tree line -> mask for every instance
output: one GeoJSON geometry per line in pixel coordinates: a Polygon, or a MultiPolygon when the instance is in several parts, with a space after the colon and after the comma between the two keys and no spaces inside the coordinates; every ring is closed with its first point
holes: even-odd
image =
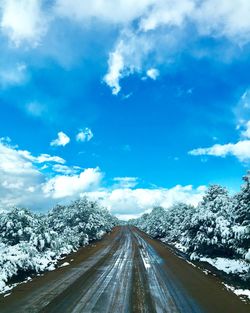
{"type": "Polygon", "coordinates": [[[6,287],[6,283],[14,276],[24,273],[33,272],[38,273],[45,270],[50,270],[54,269],[57,262],[62,256],[76,250],[80,247],[86,245],[93,240],[100,239],[105,233],[110,231],[117,223],[117,219],[97,203],[84,198],[80,200],[75,201],[68,205],[58,205],[46,214],[37,214],[28,209],[20,208],[14,208],[9,211],[0,213],[0,291],[6,287]]]}

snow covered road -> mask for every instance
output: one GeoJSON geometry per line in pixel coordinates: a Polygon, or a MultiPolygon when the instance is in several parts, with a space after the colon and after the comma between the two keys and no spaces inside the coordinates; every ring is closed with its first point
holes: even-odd
{"type": "Polygon", "coordinates": [[[150,238],[133,227],[124,226],[116,229],[113,233],[91,247],[85,248],[63,261],[69,261],[73,256],[74,260],[69,266],[62,267],[15,288],[10,296],[0,298],[0,313],[26,312],[73,313],[125,313],[129,312],[162,313],[244,313],[250,312],[249,305],[245,304],[231,292],[227,291],[215,277],[206,275],[198,269],[176,256],[163,244],[150,238]]]}

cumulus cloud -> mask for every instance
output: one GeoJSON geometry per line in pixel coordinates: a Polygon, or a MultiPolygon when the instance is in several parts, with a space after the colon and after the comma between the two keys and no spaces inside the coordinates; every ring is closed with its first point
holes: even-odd
{"type": "Polygon", "coordinates": [[[250,140],[242,140],[235,143],[230,143],[222,145],[220,144],[216,144],[210,147],[206,148],[201,148],[195,149],[189,152],[190,155],[198,156],[207,155],[221,157],[225,157],[229,155],[235,156],[239,161],[243,162],[250,161],[250,140]]]}
{"type": "Polygon", "coordinates": [[[18,46],[24,41],[25,41],[34,46],[38,45],[47,28],[48,19],[42,9],[42,1],[38,0],[3,0],[0,6],[2,13],[1,22],[1,26],[2,30],[15,45],[18,46]]]}
{"type": "Polygon", "coordinates": [[[104,77],[104,81],[111,89],[113,95],[118,95],[121,90],[120,81],[123,78],[132,74],[136,72],[138,73],[142,71],[144,61],[149,53],[154,50],[155,43],[153,39],[144,34],[140,35],[136,35],[130,30],[126,30],[122,32],[121,38],[118,42],[113,51],[109,54],[108,65],[108,72],[104,77]]]}
{"type": "Polygon", "coordinates": [[[248,13],[250,9],[250,5],[248,0],[237,0],[233,1],[223,0],[219,1],[215,0],[207,0],[203,1],[191,0],[141,0],[136,2],[132,0],[93,0],[89,3],[79,0],[72,1],[68,0],[56,0],[53,10],[56,17],[65,17],[72,21],[82,23],[92,21],[97,21],[113,25],[117,25],[124,28],[136,21],[137,21],[138,27],[135,32],[141,31],[146,32],[153,31],[160,27],[174,27],[185,28],[187,23],[191,22],[201,34],[226,37],[237,40],[249,41],[249,35],[250,25],[248,13]]]}
{"type": "Polygon", "coordinates": [[[33,156],[29,151],[20,149],[16,146],[11,146],[8,138],[0,140],[0,208],[7,208],[11,206],[26,206],[35,209],[43,208],[47,209],[59,201],[66,198],[68,199],[72,197],[72,199],[78,198],[82,192],[98,189],[103,173],[97,168],[83,169],[77,166],[70,167],[64,164],[65,160],[59,157],[46,154],[42,154],[38,156],[33,156]]]}
{"type": "Polygon", "coordinates": [[[113,24],[125,24],[129,23],[143,14],[148,7],[156,1],[154,0],[141,0],[136,2],[132,0],[94,0],[90,2],[80,1],[82,0],[76,0],[73,2],[69,0],[56,0],[56,11],[59,16],[63,16],[68,18],[72,20],[76,20],[80,22],[80,23],[95,19],[108,23],[113,24]]]}
{"type": "Polygon", "coordinates": [[[206,155],[220,157],[225,157],[229,155],[236,157],[239,161],[243,162],[247,162],[250,161],[250,121],[246,121],[242,120],[244,121],[240,121],[240,123],[237,127],[238,130],[243,127],[244,128],[241,132],[240,134],[242,139],[235,143],[220,144],[216,144],[210,147],[193,149],[194,150],[189,151],[189,154],[195,156],[202,156],[206,155]]]}
{"type": "MultiPolygon", "coordinates": [[[[52,156],[48,154],[41,154],[37,156],[33,156],[29,151],[25,150],[15,150],[16,152],[17,153],[25,159],[30,161],[34,163],[41,163],[50,162],[54,162],[62,164],[66,163],[64,162],[66,161],[62,158],[58,156],[52,156]]],[[[10,147],[9,148],[10,150],[10,147]]]]}
{"type": "Polygon", "coordinates": [[[138,177],[115,177],[113,185],[104,188],[102,180],[105,174],[98,168],[91,168],[83,169],[77,166],[67,166],[64,159],[46,154],[42,154],[38,156],[33,156],[29,151],[20,149],[16,146],[10,146],[10,140],[7,138],[0,140],[0,208],[6,208],[15,205],[22,206],[26,206],[32,209],[47,209],[58,203],[64,203],[82,196],[87,196],[94,200],[100,200],[103,206],[107,207],[114,214],[124,219],[137,216],[151,209],[156,205],[160,205],[167,208],[176,202],[182,201],[193,204],[198,204],[205,189],[204,185],[196,189],[192,185],[182,186],[178,185],[168,189],[162,188],[156,188],[152,189],[144,188],[136,188],[139,181],[138,177]]]}
{"type": "Polygon", "coordinates": [[[250,38],[250,23],[249,18],[247,13],[250,9],[250,2],[246,0],[242,0],[232,1],[223,0],[219,2],[215,0],[207,0],[198,5],[197,5],[193,14],[194,21],[197,23],[197,26],[201,35],[211,35],[215,37],[225,37],[231,40],[244,44],[245,42],[249,42],[250,38]]]}
{"type": "Polygon", "coordinates": [[[5,172],[10,174],[11,176],[11,173],[16,174],[28,173],[35,174],[37,173],[36,169],[32,166],[32,164],[30,160],[32,156],[26,151],[18,150],[7,145],[1,141],[0,144],[0,168],[2,172],[5,172]]]}
{"type": "MultiPolygon", "coordinates": [[[[100,29],[105,23],[105,29],[114,30],[114,47],[109,47],[108,69],[103,81],[111,88],[113,94],[117,95],[121,89],[120,81],[125,77],[136,73],[140,75],[150,67],[156,67],[171,63],[171,56],[180,55],[182,51],[188,52],[186,42],[192,42],[205,36],[209,36],[218,39],[226,39],[234,45],[242,46],[250,41],[250,20],[248,15],[250,4],[249,0],[237,0],[233,1],[223,0],[207,0],[203,1],[191,0],[142,0],[136,2],[132,0],[93,0],[89,2],[78,0],[56,0],[51,2],[36,0],[3,0],[0,5],[0,20],[1,30],[17,48],[22,42],[35,47],[44,40],[51,40],[49,35],[53,33],[53,42],[60,41],[54,35],[52,26],[65,27],[65,19],[74,26],[78,26],[81,32],[86,32],[90,29],[100,29]],[[190,34],[190,24],[192,29],[192,34],[190,34]]],[[[205,51],[200,52],[193,52],[197,58],[205,51]]],[[[58,53],[52,52],[48,54],[57,57],[58,53]]],[[[43,46],[51,47],[44,42],[43,46]]],[[[221,58],[225,59],[225,52],[221,58]]]]}
{"type": "Polygon", "coordinates": [[[123,76],[122,72],[124,68],[124,64],[123,57],[119,51],[119,47],[117,50],[111,53],[110,52],[108,64],[109,68],[108,73],[104,76],[104,80],[108,86],[112,89],[112,95],[116,95],[120,92],[121,88],[119,82],[122,76],[123,76]]]}
{"type": "Polygon", "coordinates": [[[129,188],[119,188],[112,190],[106,190],[94,192],[87,193],[83,193],[82,196],[86,195],[93,199],[98,199],[104,206],[108,207],[111,212],[120,218],[125,219],[138,216],[150,210],[155,206],[161,206],[167,208],[177,202],[183,202],[195,205],[197,205],[201,200],[206,187],[202,186],[195,189],[192,185],[184,186],[178,185],[168,189],[161,188],[155,189],[145,189],[139,188],[135,189],[129,188]]]}
{"type": "Polygon", "coordinates": [[[81,129],[76,136],[76,140],[80,142],[90,141],[93,137],[94,136],[92,130],[89,128],[83,128],[85,129],[81,129]]]}
{"type": "Polygon", "coordinates": [[[151,31],[157,28],[162,25],[175,26],[181,26],[187,16],[188,18],[193,12],[195,8],[195,2],[192,0],[184,0],[168,1],[170,0],[165,1],[159,0],[161,1],[155,1],[151,9],[147,11],[145,15],[141,18],[140,23],[140,29],[144,31],[151,31]]]}
{"type": "Polygon", "coordinates": [[[148,69],[146,73],[148,77],[154,80],[156,80],[158,77],[160,73],[158,72],[160,71],[154,68],[150,68],[152,69],[148,69]]]}
{"type": "MultiPolygon", "coordinates": [[[[123,78],[136,72],[140,74],[143,68],[145,68],[154,54],[154,61],[157,65],[168,64],[175,55],[179,54],[187,47],[182,43],[190,39],[194,41],[204,36],[209,36],[217,39],[226,38],[234,45],[244,45],[250,41],[250,21],[247,13],[250,9],[250,2],[246,0],[229,1],[225,0],[219,2],[215,0],[198,1],[194,0],[179,0],[173,1],[167,0],[161,0],[157,1],[153,1],[150,5],[147,3],[139,16],[137,16],[137,23],[132,26],[132,20],[129,28],[130,34],[128,35],[127,24],[120,33],[120,37],[110,55],[108,63],[108,79],[105,79],[107,85],[111,87],[113,94],[117,95],[120,91],[120,80],[123,78]],[[190,24],[194,30],[191,36],[190,32],[190,24]],[[145,46],[149,48],[145,52],[145,46]]],[[[224,53],[222,58],[226,58],[224,53]]],[[[200,57],[198,52],[196,56],[200,57]]]]}
{"type": "Polygon", "coordinates": [[[53,171],[57,173],[60,173],[66,175],[74,174],[78,173],[81,169],[81,167],[75,166],[70,167],[70,166],[59,164],[54,164],[52,168],[53,171]]]}
{"type": "Polygon", "coordinates": [[[78,175],[70,175],[72,176],[64,175],[54,177],[47,182],[43,187],[43,191],[45,196],[55,198],[62,198],[79,195],[81,192],[88,191],[95,189],[99,186],[101,180],[103,175],[99,168],[90,168],[86,169],[78,175]]]}
{"type": "Polygon", "coordinates": [[[34,162],[42,163],[47,162],[53,162],[63,164],[66,162],[63,158],[56,156],[52,156],[48,154],[42,154],[37,157],[33,157],[31,160],[34,162]]]}
{"type": "Polygon", "coordinates": [[[62,163],[66,162],[62,158],[55,156],[51,156],[47,154],[42,154],[38,156],[34,156],[28,151],[19,149],[10,145],[10,139],[1,139],[0,144],[0,207],[7,207],[15,205],[31,206],[35,205],[39,207],[44,205],[44,197],[41,191],[41,185],[45,182],[45,178],[39,168],[40,164],[45,164],[49,162],[58,162],[62,163]]]}
{"type": "Polygon", "coordinates": [[[66,134],[61,131],[61,132],[58,133],[58,137],[55,140],[51,141],[50,145],[53,146],[63,146],[63,147],[67,145],[70,141],[70,139],[66,134]]]}

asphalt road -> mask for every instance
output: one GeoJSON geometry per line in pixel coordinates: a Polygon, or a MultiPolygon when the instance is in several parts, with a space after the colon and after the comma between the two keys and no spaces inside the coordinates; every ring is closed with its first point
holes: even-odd
{"type": "Polygon", "coordinates": [[[38,312],[61,313],[88,313],[92,312],[101,313],[125,313],[129,312],[142,313],[250,313],[250,305],[244,303],[231,292],[227,291],[216,277],[204,274],[200,269],[196,268],[177,256],[162,243],[149,237],[135,228],[124,226],[115,229],[110,235],[106,235],[104,239],[91,246],[82,249],[63,260],[71,262],[69,266],[60,268],[43,276],[34,278],[31,282],[17,286],[9,297],[0,297],[0,313],[34,313],[38,312]]]}

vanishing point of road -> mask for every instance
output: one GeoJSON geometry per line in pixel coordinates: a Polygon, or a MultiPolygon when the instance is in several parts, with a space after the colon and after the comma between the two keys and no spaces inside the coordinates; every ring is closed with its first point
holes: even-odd
{"type": "Polygon", "coordinates": [[[125,226],[116,228],[110,234],[105,235],[103,239],[68,256],[63,262],[67,261],[71,264],[35,278],[28,283],[18,285],[8,297],[0,296],[0,313],[36,313],[40,312],[49,313],[138,313],[250,313],[250,305],[243,302],[235,295],[224,287],[220,280],[212,275],[207,275],[181,258],[177,256],[164,244],[147,236],[134,227],[125,226]]]}

